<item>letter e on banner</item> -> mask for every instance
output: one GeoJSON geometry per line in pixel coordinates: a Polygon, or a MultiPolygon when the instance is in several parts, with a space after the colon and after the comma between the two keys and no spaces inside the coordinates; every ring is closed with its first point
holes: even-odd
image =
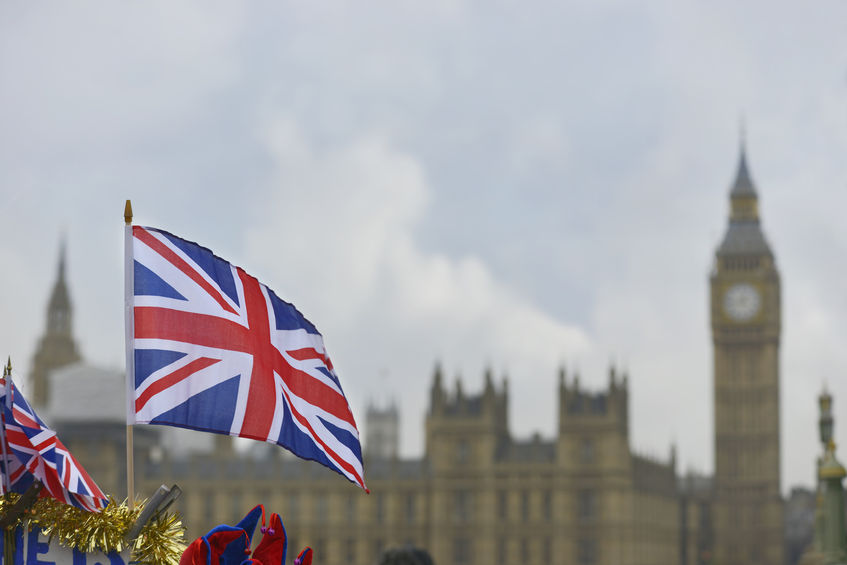
{"type": "MultiPolygon", "coordinates": [[[[129,564],[130,551],[104,553],[100,551],[85,553],[59,544],[57,540],[49,540],[43,533],[41,529],[35,528],[27,533],[20,526],[14,530],[15,549],[13,563],[4,563],[4,552],[0,551],[0,565],[125,565],[129,564]]],[[[7,532],[0,530],[0,546],[5,542],[4,537],[7,532]]]]}

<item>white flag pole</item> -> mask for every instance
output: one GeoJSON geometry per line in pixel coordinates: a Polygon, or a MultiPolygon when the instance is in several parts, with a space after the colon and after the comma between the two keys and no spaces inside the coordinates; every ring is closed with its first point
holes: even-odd
{"type": "MultiPolygon", "coordinates": [[[[3,467],[3,493],[10,493],[9,460],[7,449],[5,419],[5,413],[0,421],[2,428],[2,445],[3,467]]],[[[5,380],[5,393],[4,400],[7,406],[10,406],[12,385],[11,368],[11,362],[9,357],[7,366],[5,366],[3,375],[5,380]]]]}
{"type": "Polygon", "coordinates": [[[134,291],[134,269],[131,201],[127,199],[124,212],[125,226],[125,244],[124,248],[125,258],[125,337],[126,359],[126,397],[127,405],[126,448],[127,482],[127,496],[129,509],[133,510],[135,506],[133,437],[133,425],[135,421],[134,398],[134,311],[133,307],[134,291]]]}

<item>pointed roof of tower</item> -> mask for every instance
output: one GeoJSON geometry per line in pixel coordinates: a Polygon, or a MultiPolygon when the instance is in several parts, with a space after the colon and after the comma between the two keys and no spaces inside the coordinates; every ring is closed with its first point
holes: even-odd
{"type": "Polygon", "coordinates": [[[761,228],[758,211],[758,196],[750,175],[747,163],[745,142],[742,135],[738,168],[735,180],[730,191],[730,212],[729,225],[722,242],[717,251],[717,255],[763,255],[772,256],[772,252],[761,228]]]}
{"type": "Polygon", "coordinates": [[[64,238],[61,243],[57,273],[57,278],[52,291],[48,308],[49,311],[62,310],[69,310],[71,306],[70,303],[70,298],[65,278],[66,250],[66,244],[64,238]]]}
{"type": "Polygon", "coordinates": [[[738,197],[756,197],[758,196],[748,170],[746,155],[746,149],[744,141],[742,140],[740,151],[740,155],[738,168],[734,184],[730,194],[731,198],[738,197]]]}
{"type": "Polygon", "coordinates": [[[66,253],[66,239],[63,237],[60,242],[59,266],[58,271],[58,275],[60,279],[64,281],[65,275],[66,253]]]}

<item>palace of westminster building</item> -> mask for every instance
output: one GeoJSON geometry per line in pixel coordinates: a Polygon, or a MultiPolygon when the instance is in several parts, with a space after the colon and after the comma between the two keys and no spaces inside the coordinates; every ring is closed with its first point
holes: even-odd
{"type": "MultiPolygon", "coordinates": [[[[665,462],[636,455],[630,445],[628,376],[610,369],[607,389],[599,393],[580,389],[578,378],[560,371],[558,381],[558,431],[555,438],[518,441],[509,434],[507,382],[497,383],[486,373],[482,390],[474,394],[463,392],[460,384],[448,393],[439,367],[433,373],[425,424],[425,453],[418,459],[398,458],[399,418],[395,408],[369,409],[365,419],[365,467],[370,496],[316,463],[296,459],[280,448],[259,450],[248,455],[234,452],[229,436],[211,436],[209,450],[192,452],[163,448],[165,429],[149,425],[135,428],[136,490],[148,497],[161,484],[177,484],[184,490],[176,505],[188,527],[189,541],[218,523],[234,523],[258,502],[282,515],[292,548],[312,545],[317,562],[326,565],[370,565],[387,548],[409,544],[427,550],[437,565],[679,565],[784,565],[783,503],[780,492],[779,360],[781,304],[779,275],[773,254],[761,230],[757,195],[742,148],[736,178],[731,188],[728,228],[715,254],[710,283],[713,364],[715,476],[678,476],[674,450],[665,462]]],[[[125,496],[125,429],[123,375],[82,363],[71,331],[72,310],[61,254],[58,277],[47,308],[47,327],[33,359],[29,398],[104,491],[125,496]],[[114,396],[114,409],[96,415],[79,407],[73,397],[114,396]]]]}

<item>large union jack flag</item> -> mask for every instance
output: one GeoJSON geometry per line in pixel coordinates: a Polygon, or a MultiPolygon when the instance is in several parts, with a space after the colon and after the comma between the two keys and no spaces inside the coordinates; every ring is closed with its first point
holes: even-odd
{"type": "Polygon", "coordinates": [[[0,379],[0,401],[3,407],[3,421],[5,429],[5,457],[3,469],[8,475],[11,492],[24,493],[36,478],[44,484],[40,497],[53,497],[60,501],[95,513],[105,507],[108,501],[105,495],[57,437],[55,432],[44,424],[17,388],[12,383],[10,400],[6,398],[7,390],[5,379],[0,379]]]}
{"type": "Polygon", "coordinates": [[[302,458],[318,461],[365,489],[358,431],[346,398],[326,351],[321,334],[294,306],[278,298],[275,293],[246,272],[214,255],[210,250],[158,229],[132,226],[134,345],[134,380],[130,423],[170,425],[277,443],[302,458]]]}

